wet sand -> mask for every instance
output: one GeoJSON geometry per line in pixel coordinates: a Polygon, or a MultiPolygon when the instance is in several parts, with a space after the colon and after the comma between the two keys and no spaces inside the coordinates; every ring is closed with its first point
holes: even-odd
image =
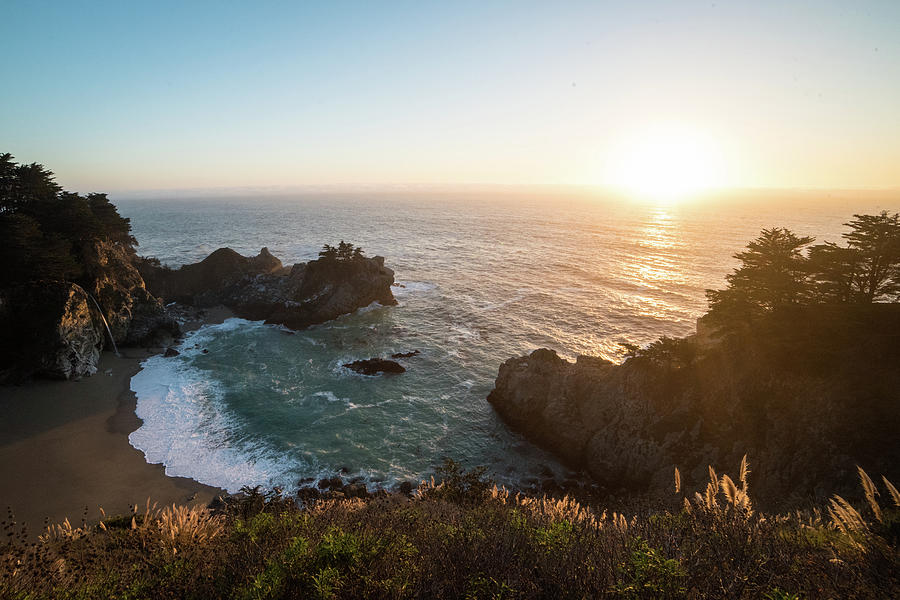
{"type": "MultiPolygon", "coordinates": [[[[223,491],[186,478],[165,476],[163,465],[151,465],[146,462],[143,453],[129,445],[128,435],[142,424],[135,414],[136,397],[130,390],[130,379],[140,369],[140,361],[158,351],[128,348],[118,357],[109,351],[102,354],[98,371],[94,376],[75,381],[36,381],[17,386],[0,386],[0,408],[4,417],[0,420],[0,509],[11,508],[18,523],[27,523],[31,536],[41,533],[45,522],[58,523],[67,518],[75,526],[80,525],[87,509],[88,522],[97,521],[101,505],[108,515],[128,513],[132,505],[145,506],[148,498],[159,505],[208,503],[223,491]]],[[[208,311],[203,322],[220,322],[231,315],[227,310],[208,311]]],[[[183,328],[187,330],[198,328],[202,322],[192,322],[183,328]]]]}

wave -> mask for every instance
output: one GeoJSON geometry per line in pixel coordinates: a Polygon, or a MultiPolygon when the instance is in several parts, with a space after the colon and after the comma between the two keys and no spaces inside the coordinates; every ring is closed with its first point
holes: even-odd
{"type": "Polygon", "coordinates": [[[431,291],[437,289],[437,285],[435,283],[424,281],[395,281],[396,285],[392,287],[392,291],[395,297],[404,297],[412,295],[431,291]]]}
{"type": "Polygon", "coordinates": [[[224,488],[232,494],[245,485],[270,487],[283,484],[286,476],[283,458],[262,443],[240,439],[240,424],[228,418],[221,401],[223,391],[220,386],[184,361],[155,356],[143,361],[142,370],[131,379],[131,388],[137,396],[136,414],[144,423],[128,436],[130,444],[143,452],[148,463],[164,465],[166,475],[189,477],[202,483],[224,488]]]}

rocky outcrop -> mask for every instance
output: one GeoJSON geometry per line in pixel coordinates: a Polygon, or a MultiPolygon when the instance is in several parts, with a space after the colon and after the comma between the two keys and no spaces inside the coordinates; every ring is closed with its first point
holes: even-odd
{"type": "Polygon", "coordinates": [[[267,248],[263,248],[257,257],[245,257],[230,248],[220,248],[198,263],[185,265],[176,270],[163,267],[156,261],[149,259],[139,259],[138,268],[147,286],[153,294],[169,302],[173,301],[189,305],[210,306],[221,304],[233,294],[232,288],[250,278],[261,275],[283,271],[282,262],[270,254],[267,248]]]}
{"type": "Polygon", "coordinates": [[[32,374],[57,379],[68,379],[91,375],[96,373],[102,334],[96,324],[95,310],[81,286],[68,283],[47,283],[17,286],[0,292],[0,326],[5,332],[2,349],[3,367],[0,379],[15,379],[32,374]]]}
{"type": "Polygon", "coordinates": [[[82,283],[86,290],[97,299],[117,343],[122,345],[139,346],[160,345],[179,334],[178,324],[164,309],[162,302],[147,290],[143,279],[135,264],[136,258],[131,250],[121,245],[108,242],[94,242],[82,249],[82,261],[85,271],[82,283]]]}
{"type": "Polygon", "coordinates": [[[811,343],[813,326],[794,332],[803,343],[777,352],[769,336],[748,336],[735,345],[722,343],[706,348],[691,365],[679,366],[649,358],[630,359],[620,366],[599,358],[579,356],[574,364],[561,358],[545,348],[503,363],[488,401],[508,424],[573,467],[585,470],[594,481],[609,489],[671,492],[674,466],[680,467],[687,489],[702,485],[709,465],[734,471],[746,452],[753,466],[752,486],[755,499],[767,505],[787,505],[811,496],[821,499],[832,493],[858,489],[857,464],[872,472],[900,480],[900,446],[895,439],[900,421],[900,374],[896,367],[900,352],[892,341],[900,329],[900,320],[854,327],[864,329],[828,342],[811,343]],[[824,363],[808,363],[828,354],[833,346],[835,354],[824,363]]]}
{"type": "Polygon", "coordinates": [[[0,291],[0,380],[18,380],[32,375],[65,379],[93,374],[96,370],[101,350],[111,344],[103,322],[105,317],[117,345],[163,345],[180,333],[176,320],[167,314],[161,302],[146,290],[142,277],[134,265],[134,255],[129,246],[107,240],[93,240],[78,247],[78,261],[81,271],[75,283],[62,281],[40,281],[11,285],[0,291]]]}
{"type": "Polygon", "coordinates": [[[398,374],[407,371],[404,367],[395,361],[378,358],[372,358],[370,359],[360,360],[344,364],[343,366],[364,375],[376,375],[379,373],[398,374]]]}
{"type": "Polygon", "coordinates": [[[384,266],[383,257],[330,260],[320,259],[287,268],[264,247],[256,257],[244,257],[227,247],[216,251],[201,262],[172,270],[146,260],[140,264],[140,270],[152,293],[165,299],[205,307],[221,304],[228,307],[241,317],[284,325],[292,329],[300,329],[330,320],[377,302],[384,305],[397,304],[391,292],[394,271],[384,266]]]}

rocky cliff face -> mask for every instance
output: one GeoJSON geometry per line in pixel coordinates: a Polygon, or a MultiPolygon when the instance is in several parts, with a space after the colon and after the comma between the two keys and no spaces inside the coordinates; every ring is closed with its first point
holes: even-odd
{"type": "Polygon", "coordinates": [[[384,257],[364,258],[345,261],[321,259],[287,268],[264,247],[256,257],[244,257],[227,247],[216,251],[202,261],[173,271],[145,260],[139,267],[150,290],[164,299],[200,306],[225,305],[244,318],[279,324],[298,329],[330,320],[376,302],[386,305],[397,304],[391,292],[394,271],[384,266],[384,257]]]}
{"type": "Polygon", "coordinates": [[[4,355],[1,379],[32,373],[49,378],[62,379],[91,375],[96,372],[102,335],[96,326],[93,307],[81,286],[60,282],[18,286],[0,292],[0,322],[6,333],[2,350],[4,355]]]}
{"type": "Polygon", "coordinates": [[[898,351],[887,346],[851,360],[843,350],[839,362],[812,368],[783,357],[773,359],[766,342],[747,339],[737,346],[718,345],[704,351],[692,365],[678,368],[646,359],[632,359],[620,366],[598,358],[579,356],[575,364],[561,359],[552,350],[540,349],[525,357],[509,359],[500,367],[495,386],[488,399],[500,416],[511,426],[611,490],[671,491],[674,466],[679,466],[688,489],[705,481],[707,465],[735,471],[743,454],[748,454],[753,466],[754,497],[764,504],[785,506],[810,496],[823,498],[831,493],[858,489],[855,465],[897,479],[900,474],[900,448],[895,435],[900,422],[900,372],[896,369],[898,351]]]}
{"type": "Polygon", "coordinates": [[[93,374],[98,363],[100,350],[111,345],[102,318],[107,320],[113,337],[119,345],[155,345],[177,335],[180,331],[177,322],[166,313],[161,302],[147,291],[140,274],[133,264],[134,256],[125,246],[109,241],[93,241],[79,248],[79,263],[84,270],[76,283],[57,281],[35,282],[10,286],[0,292],[0,380],[16,380],[32,375],[65,379],[93,374]]]}
{"type": "Polygon", "coordinates": [[[165,312],[162,302],[147,290],[143,279],[135,264],[135,256],[121,245],[104,242],[95,242],[82,249],[83,262],[85,266],[84,287],[100,304],[116,343],[124,345],[154,345],[164,338],[177,335],[179,331],[177,322],[165,312]]]}

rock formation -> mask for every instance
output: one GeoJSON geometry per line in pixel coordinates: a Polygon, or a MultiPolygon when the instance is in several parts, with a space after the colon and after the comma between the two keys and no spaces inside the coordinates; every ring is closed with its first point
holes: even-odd
{"type": "Polygon", "coordinates": [[[18,286],[4,291],[0,296],[0,322],[4,327],[7,336],[4,351],[8,358],[3,365],[3,379],[32,373],[49,378],[62,379],[92,375],[96,372],[102,338],[95,322],[94,307],[80,286],[61,282],[18,286]]]}
{"type": "Polygon", "coordinates": [[[121,245],[105,242],[94,242],[82,250],[82,260],[85,267],[84,288],[98,300],[116,343],[133,346],[145,346],[156,345],[178,335],[179,328],[175,319],[167,315],[161,302],[146,289],[144,281],[134,264],[135,260],[134,254],[121,245]]]}
{"type": "Polygon", "coordinates": [[[2,359],[1,380],[15,380],[32,375],[65,379],[93,374],[96,370],[100,350],[110,344],[103,320],[107,320],[113,337],[119,345],[154,345],[170,339],[179,333],[178,323],[166,313],[161,303],[146,290],[142,278],[133,264],[133,254],[125,246],[106,240],[92,240],[79,248],[79,263],[83,271],[76,283],[61,281],[40,281],[10,285],[0,291],[0,328],[3,334],[0,344],[2,359]],[[102,318],[93,300],[97,301],[103,312],[102,318]]]}
{"type": "Polygon", "coordinates": [[[203,261],[173,270],[145,260],[138,266],[152,293],[165,299],[205,307],[224,304],[241,317],[284,325],[292,329],[300,329],[330,320],[377,302],[384,305],[397,304],[391,292],[394,271],[384,266],[384,257],[333,260],[319,259],[287,268],[264,247],[256,257],[245,257],[230,249],[224,248],[215,251],[203,261]]]}
{"type": "Polygon", "coordinates": [[[345,364],[343,366],[364,375],[376,375],[380,373],[398,374],[407,371],[404,367],[395,361],[378,358],[372,358],[364,360],[360,360],[345,364]]]}
{"type": "Polygon", "coordinates": [[[680,366],[650,358],[632,358],[620,366],[599,358],[580,356],[571,364],[545,348],[503,363],[488,401],[509,425],[609,489],[671,491],[674,466],[679,466],[688,489],[705,481],[708,465],[734,472],[745,452],[753,465],[753,496],[773,506],[811,495],[820,499],[836,491],[857,489],[856,465],[894,479],[900,478],[900,446],[895,439],[900,421],[900,373],[896,368],[900,350],[894,341],[900,328],[900,313],[876,307],[876,317],[843,321],[806,315],[794,319],[789,343],[766,334],[753,334],[733,343],[722,342],[705,348],[690,365],[680,366]],[[834,485],[829,490],[821,486],[824,481],[834,485]]]}

